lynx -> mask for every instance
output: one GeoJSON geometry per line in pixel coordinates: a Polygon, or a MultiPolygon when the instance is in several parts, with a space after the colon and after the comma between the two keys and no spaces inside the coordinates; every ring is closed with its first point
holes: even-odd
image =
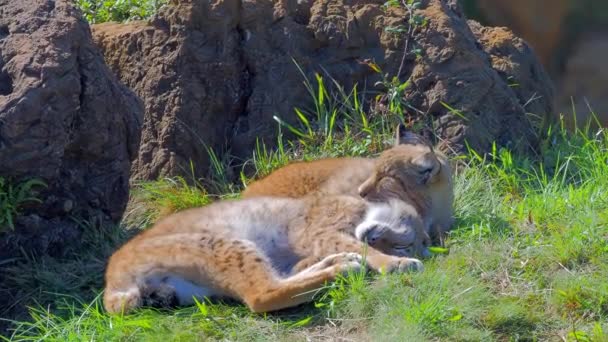
{"type": "Polygon", "coordinates": [[[396,132],[395,145],[382,153],[376,158],[332,158],[306,162],[297,162],[284,166],[265,177],[249,185],[243,193],[244,199],[259,196],[273,196],[298,198],[314,192],[329,194],[359,195],[370,200],[376,200],[378,191],[383,193],[392,192],[394,196],[414,205],[423,219],[428,233],[439,239],[453,225],[453,187],[451,167],[446,156],[436,150],[422,137],[407,130],[402,126],[398,126],[396,132]]]}
{"type": "Polygon", "coordinates": [[[205,207],[187,210],[170,215],[156,223],[152,228],[137,235],[111,256],[105,276],[104,306],[109,313],[127,312],[143,305],[187,305],[193,303],[193,298],[229,298],[242,301],[254,312],[268,312],[293,306],[312,300],[315,291],[344,272],[360,270],[363,264],[373,271],[400,272],[423,269],[422,262],[409,256],[426,249],[429,240],[416,209],[403,201],[391,199],[376,203],[352,196],[308,196],[300,199],[269,197],[216,202],[205,207]]]}

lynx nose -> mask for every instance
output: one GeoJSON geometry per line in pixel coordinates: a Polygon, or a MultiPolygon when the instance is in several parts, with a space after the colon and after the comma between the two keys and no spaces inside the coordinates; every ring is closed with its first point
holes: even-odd
{"type": "Polygon", "coordinates": [[[364,235],[364,239],[368,244],[372,246],[376,244],[382,235],[382,233],[383,229],[379,226],[378,225],[374,225],[367,230],[364,235]]]}

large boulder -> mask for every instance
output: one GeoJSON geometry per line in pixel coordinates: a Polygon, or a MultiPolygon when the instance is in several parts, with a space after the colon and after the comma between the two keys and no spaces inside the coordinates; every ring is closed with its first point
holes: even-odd
{"type": "Polygon", "coordinates": [[[248,72],[239,46],[242,38],[237,28],[240,4],[238,0],[228,0],[215,3],[184,1],[174,6],[165,6],[151,23],[136,22],[128,24],[115,24],[111,23],[96,25],[93,29],[95,40],[105,53],[106,62],[125,84],[136,92],[144,100],[145,112],[141,144],[138,157],[133,164],[133,177],[140,179],[154,179],[163,175],[192,175],[190,161],[195,172],[204,172],[209,166],[208,148],[217,152],[230,142],[231,130],[234,123],[245,110],[245,104],[248,93],[248,72]]]}
{"type": "MultiPolygon", "coordinates": [[[[608,103],[604,95],[608,89],[606,81],[606,74],[602,56],[606,49],[608,17],[608,2],[591,0],[537,0],[533,1],[523,0],[500,1],[494,0],[462,0],[469,14],[487,25],[496,25],[507,26],[529,43],[557,84],[555,119],[562,114],[567,128],[573,129],[577,124],[580,129],[589,122],[604,127],[608,126],[608,103]]],[[[496,33],[505,29],[497,28],[496,33]]]]}
{"type": "MultiPolygon", "coordinates": [[[[476,151],[487,152],[492,143],[522,151],[533,149],[537,146],[537,133],[524,108],[528,98],[518,95],[510,85],[521,82],[526,89],[533,86],[524,83],[534,79],[537,87],[551,89],[553,85],[544,74],[542,67],[529,48],[520,48],[512,44],[522,42],[508,33],[508,39],[501,39],[502,48],[494,50],[485,43],[486,36],[475,22],[467,22],[456,1],[444,1],[434,0],[418,12],[429,22],[425,28],[414,34],[413,40],[422,52],[420,57],[412,64],[410,78],[414,86],[405,91],[412,105],[432,117],[433,125],[443,139],[449,142],[454,153],[466,152],[466,143],[476,151]],[[498,56],[512,65],[508,68],[501,67],[501,63],[496,63],[498,56]],[[541,75],[534,75],[539,70],[541,75]]],[[[534,113],[545,119],[552,109],[552,92],[543,93],[547,96],[541,96],[535,103],[540,112],[534,113]]]]}
{"type": "Polygon", "coordinates": [[[8,227],[1,227],[0,234],[0,260],[18,250],[59,255],[74,247],[83,228],[76,225],[78,220],[92,224],[116,222],[121,218],[127,201],[130,165],[138,150],[143,109],[134,94],[119,83],[106,66],[102,56],[93,43],[88,24],[81,18],[81,14],[69,0],[0,0],[0,176],[15,184],[31,178],[40,178],[49,185],[37,195],[43,203],[29,205],[15,223],[14,232],[8,227]]]}
{"type": "MultiPolygon", "coordinates": [[[[479,42],[485,34],[474,24],[475,34],[455,1],[438,0],[422,1],[422,8],[416,12],[428,22],[414,30],[410,38],[405,33],[397,34],[386,28],[407,27],[410,13],[402,7],[385,8],[383,0],[314,0],[292,1],[252,0],[173,0],[148,22],[97,25],[93,27],[95,40],[102,49],[108,64],[120,78],[142,98],[146,107],[141,147],[133,172],[135,178],[152,179],[165,175],[191,175],[191,161],[197,176],[204,175],[210,164],[207,149],[230,149],[232,154],[245,158],[249,156],[257,138],[273,141],[278,131],[273,116],[277,115],[289,122],[295,121],[293,107],[310,107],[310,98],[303,84],[304,74],[313,81],[315,72],[332,76],[347,89],[357,84],[370,90],[381,77],[362,61],[373,60],[388,74],[394,75],[401,69],[400,80],[412,80],[405,94],[413,109],[414,119],[431,122],[456,153],[465,151],[465,139],[474,148],[486,152],[493,141],[527,148],[536,144],[534,131],[526,116],[527,96],[532,88],[548,89],[552,87],[530,49],[521,41],[510,34],[494,47],[479,42]],[[509,86],[513,82],[522,82],[522,92],[509,86]],[[407,40],[409,45],[405,59],[402,54],[407,40]],[[455,114],[448,107],[458,110],[462,115],[455,114]],[[496,55],[504,62],[494,63],[496,55]]],[[[551,109],[551,91],[542,91],[534,107],[542,117],[551,109]]]]}
{"type": "Polygon", "coordinates": [[[523,105],[523,109],[528,113],[528,119],[539,126],[546,124],[550,120],[554,110],[553,101],[555,94],[555,90],[549,76],[539,62],[530,46],[522,39],[516,36],[508,29],[504,27],[485,27],[474,21],[469,21],[472,32],[481,44],[484,50],[490,57],[492,67],[516,95],[519,103],[523,105]]]}

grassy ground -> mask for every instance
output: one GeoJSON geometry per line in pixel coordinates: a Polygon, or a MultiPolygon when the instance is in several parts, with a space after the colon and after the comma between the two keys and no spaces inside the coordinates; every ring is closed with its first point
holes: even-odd
{"type": "MultiPolygon", "coordinates": [[[[605,132],[568,134],[557,128],[549,133],[539,158],[517,158],[506,150],[497,150],[484,158],[473,152],[458,162],[462,165],[456,175],[456,227],[448,240],[449,253],[425,261],[425,272],[418,274],[372,276],[356,274],[326,286],[315,303],[272,315],[253,315],[239,304],[203,302],[194,307],[163,311],[143,309],[132,315],[109,317],[104,312],[98,296],[103,285],[101,277],[105,260],[114,247],[131,234],[121,229],[111,229],[104,233],[89,233],[89,247],[75,261],[31,260],[4,268],[5,284],[29,290],[27,298],[36,298],[41,305],[33,305],[30,320],[17,321],[6,339],[14,341],[150,340],[347,340],[402,341],[442,340],[450,341],[511,340],[606,341],[608,336],[608,137],[605,132]]],[[[306,159],[335,154],[372,154],[382,148],[382,141],[389,139],[390,116],[379,116],[366,124],[352,117],[337,116],[336,131],[324,131],[319,119],[310,124],[311,131],[302,136],[299,143],[278,151],[269,151],[260,146],[251,163],[262,175],[292,159],[306,159]]],[[[132,204],[125,221],[132,226],[145,227],[161,215],[188,207],[204,205],[214,199],[201,184],[191,185],[176,179],[141,184],[134,190],[132,204]]],[[[214,175],[215,188],[228,191],[239,187],[222,183],[223,165],[218,159],[214,175]]],[[[297,128],[307,132],[305,124],[297,128]]]]}

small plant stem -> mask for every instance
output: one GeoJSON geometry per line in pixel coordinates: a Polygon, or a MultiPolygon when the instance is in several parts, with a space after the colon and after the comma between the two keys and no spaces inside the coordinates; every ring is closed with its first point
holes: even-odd
{"type": "MultiPolygon", "coordinates": [[[[406,57],[408,53],[409,43],[412,31],[412,27],[411,22],[408,27],[408,29],[405,41],[404,48],[399,68],[397,73],[397,77],[400,78],[404,65],[406,57]]],[[[410,12],[410,17],[411,15],[411,10],[410,12]]]]}

